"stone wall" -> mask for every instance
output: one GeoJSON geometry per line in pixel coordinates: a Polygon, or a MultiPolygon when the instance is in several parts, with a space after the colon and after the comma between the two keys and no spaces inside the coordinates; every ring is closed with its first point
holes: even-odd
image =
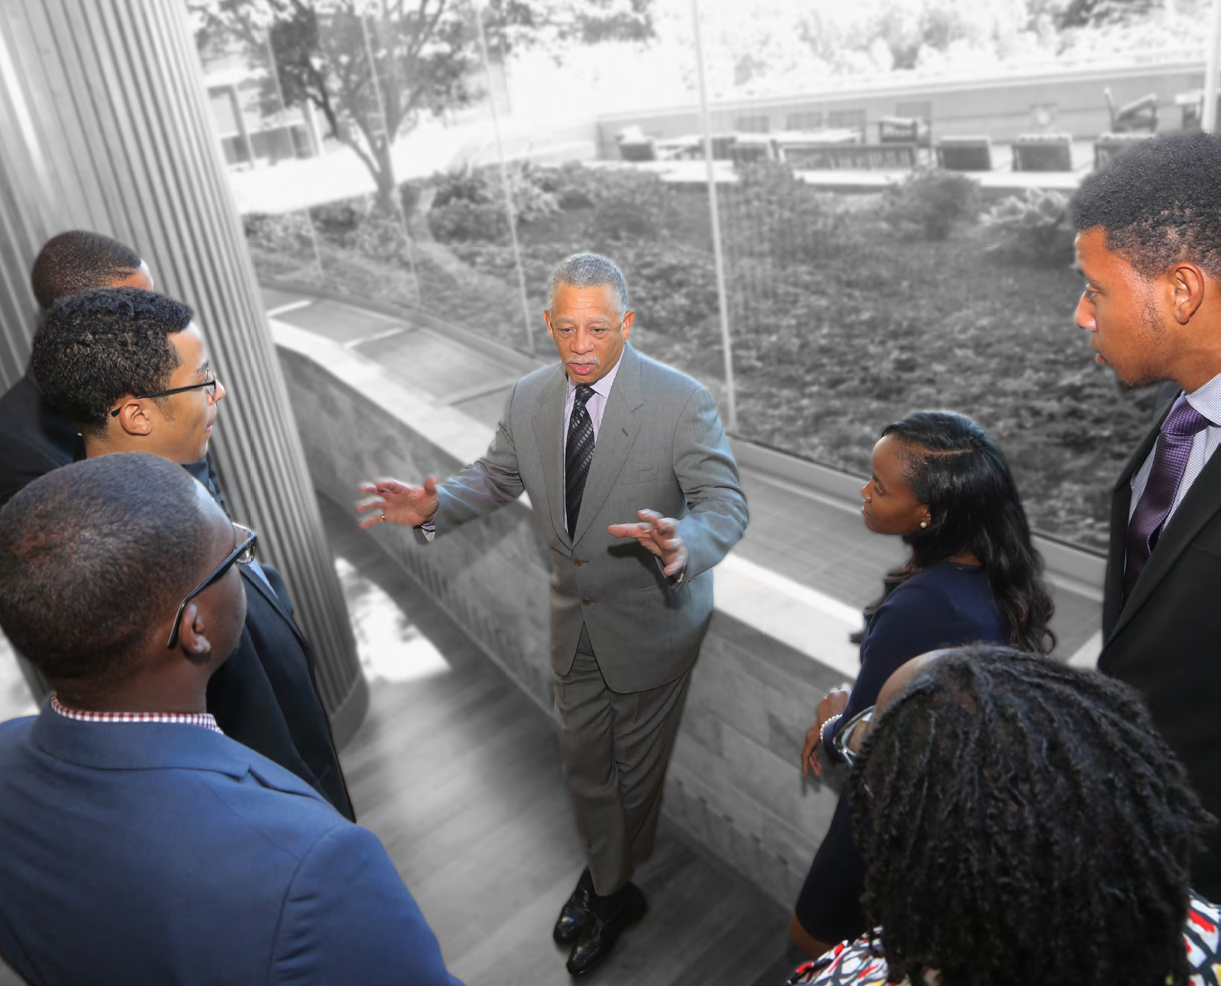
{"type": "MultiPolygon", "coordinates": [[[[835,642],[840,670],[772,637],[741,616],[717,609],[696,670],[667,782],[664,813],[716,857],[744,874],[784,906],[791,906],[834,808],[838,787],[802,778],[799,766],[800,749],[817,701],[828,689],[843,682],[842,637],[835,642]]],[[[389,475],[418,483],[431,474],[443,479],[479,454],[491,437],[490,429],[452,408],[438,405],[402,390],[359,355],[290,327],[275,325],[276,339],[317,491],[343,504],[355,500],[358,481],[389,475]]],[[[377,525],[368,533],[403,566],[547,715],[552,701],[548,653],[548,552],[535,533],[528,503],[524,498],[429,545],[417,544],[412,532],[390,525],[377,525]]]]}

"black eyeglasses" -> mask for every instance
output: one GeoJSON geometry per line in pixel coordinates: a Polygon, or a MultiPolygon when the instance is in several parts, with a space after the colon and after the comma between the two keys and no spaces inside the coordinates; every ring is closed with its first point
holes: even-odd
{"type": "MultiPolygon", "coordinates": [[[[214,371],[210,367],[206,372],[204,382],[137,395],[132,398],[136,400],[166,397],[189,391],[203,388],[207,390],[208,397],[212,400],[216,399],[217,378],[214,371]]],[[[122,409],[122,405],[109,411],[111,417],[117,416],[122,409]]]]}
{"type": "Polygon", "coordinates": [[[235,548],[207,578],[184,598],[177,609],[167,648],[174,649],[179,642],[179,629],[184,611],[193,598],[220,580],[234,563],[249,565],[254,559],[257,533],[243,525],[232,523],[235,540],[235,548]]]}

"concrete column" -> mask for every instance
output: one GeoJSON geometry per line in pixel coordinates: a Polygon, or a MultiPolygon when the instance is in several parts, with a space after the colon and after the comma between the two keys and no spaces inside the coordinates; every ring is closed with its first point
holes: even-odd
{"type": "Polygon", "coordinates": [[[4,0],[0,5],[0,383],[6,389],[24,372],[37,314],[27,277],[40,245],[57,232],[76,227],[104,232],[134,247],[150,262],[159,290],[191,305],[208,342],[213,364],[228,391],[212,448],[232,515],[261,531],[260,552],[283,573],[316,655],[318,684],[340,743],[357,729],[369,702],[340,586],[327,548],[307,467],[217,143],[212,133],[201,72],[183,0],[4,0]]]}

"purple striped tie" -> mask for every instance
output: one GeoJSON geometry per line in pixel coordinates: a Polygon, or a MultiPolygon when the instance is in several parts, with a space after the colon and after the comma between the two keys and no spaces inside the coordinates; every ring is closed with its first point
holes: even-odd
{"type": "Polygon", "coordinates": [[[1175,495],[1186,468],[1195,434],[1211,423],[1187,402],[1185,395],[1180,395],[1171,411],[1162,423],[1153,462],[1144,491],[1129,521],[1126,542],[1126,560],[1123,598],[1128,599],[1140,574],[1151,555],[1174,501],[1175,495]]]}
{"type": "Polygon", "coordinates": [[[567,435],[565,458],[566,512],[567,528],[570,535],[574,532],[583,496],[583,491],[595,445],[594,429],[586,405],[595,392],[590,385],[577,385],[567,435]]]}

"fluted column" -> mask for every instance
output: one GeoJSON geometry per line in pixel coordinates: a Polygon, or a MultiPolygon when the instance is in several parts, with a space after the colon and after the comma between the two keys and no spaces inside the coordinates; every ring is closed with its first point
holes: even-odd
{"type": "Polygon", "coordinates": [[[53,234],[71,228],[93,229],[131,245],[148,261],[160,291],[192,305],[227,393],[212,450],[232,514],[261,531],[260,550],[284,575],[317,657],[317,680],[340,741],[356,731],[368,701],[341,590],[325,540],[301,444],[217,144],[210,127],[202,76],[183,0],[0,0],[0,381],[6,389],[24,372],[37,315],[28,275],[39,247],[53,234]]]}

